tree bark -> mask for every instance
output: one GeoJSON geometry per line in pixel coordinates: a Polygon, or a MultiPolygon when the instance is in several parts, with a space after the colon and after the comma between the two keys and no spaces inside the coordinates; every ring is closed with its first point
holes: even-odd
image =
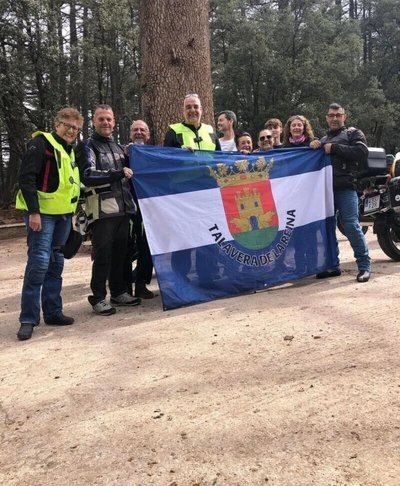
{"type": "Polygon", "coordinates": [[[79,109],[80,105],[79,92],[80,94],[79,69],[78,40],[77,29],[76,6],[76,1],[74,0],[69,1],[70,9],[69,19],[70,33],[70,82],[69,103],[79,109]]]}
{"type": "Polygon", "coordinates": [[[58,57],[59,91],[60,89],[59,95],[60,105],[66,105],[67,101],[67,85],[66,76],[67,70],[65,58],[64,48],[63,29],[62,20],[61,3],[58,4],[57,23],[58,47],[58,57]]]}
{"type": "Polygon", "coordinates": [[[154,143],[161,144],[169,124],[182,120],[183,97],[189,93],[197,93],[202,101],[204,122],[214,124],[213,99],[211,76],[209,18],[209,0],[175,0],[168,2],[161,0],[146,1],[140,0],[139,7],[140,30],[141,72],[140,84],[141,88],[142,115],[150,127],[154,143]]]}
{"type": "MultiPolygon", "coordinates": [[[[88,125],[89,127],[89,101],[88,97],[89,89],[89,58],[88,54],[87,49],[83,49],[82,70],[82,80],[81,103],[81,113],[84,119],[83,129],[82,133],[85,140],[89,135],[88,125]]],[[[83,10],[82,27],[82,38],[84,43],[88,43],[88,39],[89,35],[88,30],[88,8],[86,5],[83,10]]]]}

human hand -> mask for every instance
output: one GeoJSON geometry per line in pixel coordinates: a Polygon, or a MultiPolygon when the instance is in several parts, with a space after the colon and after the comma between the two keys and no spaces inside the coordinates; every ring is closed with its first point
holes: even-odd
{"type": "Polygon", "coordinates": [[[182,146],[181,148],[185,150],[187,150],[193,153],[194,151],[193,147],[189,146],[182,146]]]}
{"type": "Polygon", "coordinates": [[[133,176],[133,172],[130,168],[124,167],[123,170],[125,178],[129,179],[133,176]]]}
{"type": "Polygon", "coordinates": [[[126,145],[125,144],[123,151],[124,149],[124,154],[127,156],[129,156],[129,152],[131,145],[132,145],[134,144],[130,143],[126,145]]]}
{"type": "Polygon", "coordinates": [[[40,232],[42,228],[41,221],[41,217],[39,213],[33,213],[29,215],[29,227],[35,232],[40,232]]]}
{"type": "Polygon", "coordinates": [[[315,149],[316,149],[320,148],[322,144],[321,143],[319,140],[313,140],[310,144],[310,148],[315,149]]]}
{"type": "Polygon", "coordinates": [[[330,154],[331,153],[332,143],[329,143],[325,144],[323,148],[324,148],[326,154],[330,154]]]}

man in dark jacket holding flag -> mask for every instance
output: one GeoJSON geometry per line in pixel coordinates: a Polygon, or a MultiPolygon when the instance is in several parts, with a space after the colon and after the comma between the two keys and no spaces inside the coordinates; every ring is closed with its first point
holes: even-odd
{"type": "MultiPolygon", "coordinates": [[[[371,261],[366,240],[359,223],[358,197],[355,186],[356,173],[367,164],[368,150],[365,136],[361,130],[352,127],[348,129],[345,125],[347,116],[343,107],[336,103],[332,103],[328,108],[326,119],[329,129],[328,133],[319,141],[314,141],[310,144],[312,148],[323,147],[325,153],[331,156],[333,171],[333,186],[335,207],[347,237],[353,249],[358,268],[357,282],[365,282],[369,281],[371,270],[371,261]]],[[[318,279],[342,275],[339,265],[339,259],[334,268],[329,269],[317,275],[318,279]]]]}

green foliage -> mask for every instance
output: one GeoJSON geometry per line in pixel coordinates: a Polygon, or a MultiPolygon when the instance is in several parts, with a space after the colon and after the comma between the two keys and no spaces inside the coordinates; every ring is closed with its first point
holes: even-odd
{"type": "Polygon", "coordinates": [[[342,6],[326,1],[307,0],[301,1],[231,1],[211,0],[211,21],[213,72],[215,87],[215,107],[217,111],[229,108],[235,110],[242,127],[256,133],[268,117],[279,117],[284,122],[292,114],[301,113],[310,119],[318,135],[326,130],[324,113],[328,103],[336,101],[344,105],[350,112],[350,123],[359,126],[365,131],[370,144],[382,145],[392,152],[400,149],[399,123],[395,113],[399,111],[400,91],[400,3],[395,0],[358,2],[358,11],[353,1],[352,19],[349,15],[351,2],[342,2],[342,6]]]}
{"type": "MultiPolygon", "coordinates": [[[[232,109],[237,113],[241,127],[256,133],[269,117],[279,117],[284,121],[292,114],[301,113],[309,118],[317,134],[323,134],[326,130],[324,113],[328,102],[339,101],[350,113],[349,123],[363,128],[371,145],[382,145],[391,153],[400,150],[399,132],[400,86],[400,2],[396,0],[366,0],[335,2],[324,0],[210,0],[210,23],[215,110],[232,109]]],[[[24,141],[33,128],[50,128],[53,114],[63,104],[75,104],[86,119],[84,135],[88,133],[92,107],[99,102],[113,105],[118,121],[117,134],[121,141],[126,141],[131,120],[140,115],[140,59],[138,47],[138,1],[132,0],[0,0],[0,121],[4,169],[0,186],[6,187],[5,198],[11,198],[24,141]]]]}

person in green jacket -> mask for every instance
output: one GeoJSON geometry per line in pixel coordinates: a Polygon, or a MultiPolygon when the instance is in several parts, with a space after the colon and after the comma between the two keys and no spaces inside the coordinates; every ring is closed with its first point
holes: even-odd
{"type": "Polygon", "coordinates": [[[63,314],[61,293],[64,259],[62,248],[66,242],[71,229],[71,218],[77,206],[80,190],[79,170],[76,165],[73,144],[82,127],[83,118],[75,108],[67,107],[60,110],[55,116],[53,133],[36,131],[27,146],[27,150],[22,159],[19,180],[19,189],[16,202],[16,208],[24,211],[24,218],[27,230],[28,260],[25,271],[21,299],[20,328],[17,335],[19,340],[31,339],[34,327],[39,324],[41,305],[45,323],[49,325],[73,325],[74,319],[63,314]]]}

